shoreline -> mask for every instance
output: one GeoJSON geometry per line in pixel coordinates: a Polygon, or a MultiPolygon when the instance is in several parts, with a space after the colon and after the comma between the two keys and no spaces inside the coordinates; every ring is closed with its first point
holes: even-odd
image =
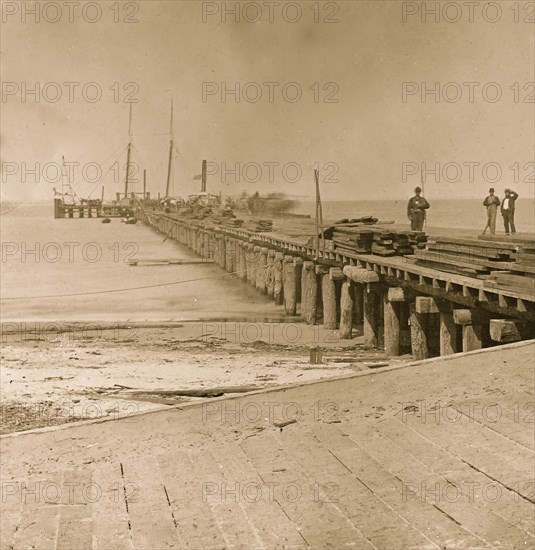
{"type": "Polygon", "coordinates": [[[102,330],[100,334],[59,332],[42,335],[19,332],[3,337],[1,391],[2,395],[0,432],[4,434],[92,419],[121,419],[141,412],[184,403],[203,401],[219,395],[232,395],[253,389],[278,388],[301,382],[318,381],[384,366],[406,362],[411,357],[399,357],[392,362],[382,350],[364,348],[361,337],[343,341],[334,336],[334,332],[295,323],[286,333],[274,324],[212,324],[207,328],[202,322],[181,324],[158,324],[142,328],[130,323],[122,334],[111,328],[102,330]],[[310,347],[319,346],[323,349],[323,364],[310,364],[310,347]],[[23,335],[29,338],[16,339],[23,335]]]}

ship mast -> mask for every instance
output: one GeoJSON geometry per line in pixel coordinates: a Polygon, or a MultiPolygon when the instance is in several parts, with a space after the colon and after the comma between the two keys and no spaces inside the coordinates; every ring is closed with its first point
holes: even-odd
{"type": "Polygon", "coordinates": [[[172,162],[173,144],[173,101],[171,98],[171,106],[170,129],[170,143],[168,163],[168,167],[167,178],[165,198],[169,198],[172,162]]]}
{"type": "Polygon", "coordinates": [[[127,151],[126,173],[125,182],[125,198],[127,198],[128,194],[129,179],[130,171],[130,161],[132,144],[131,135],[132,111],[132,103],[130,103],[129,120],[129,127],[128,131],[129,141],[127,151]]]}

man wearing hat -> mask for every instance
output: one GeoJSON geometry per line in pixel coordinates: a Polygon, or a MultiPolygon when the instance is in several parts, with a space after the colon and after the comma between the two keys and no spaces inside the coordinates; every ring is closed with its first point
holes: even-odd
{"type": "Polygon", "coordinates": [[[427,200],[421,196],[421,187],[415,187],[415,196],[410,199],[407,208],[407,215],[411,223],[411,230],[422,231],[425,218],[426,215],[425,210],[429,208],[430,206],[427,200]]]}
{"type": "Polygon", "coordinates": [[[505,189],[505,197],[501,204],[501,212],[503,217],[505,230],[506,235],[512,234],[516,234],[516,229],[514,223],[515,202],[519,195],[515,192],[509,189],[505,189]]]}
{"type": "Polygon", "coordinates": [[[500,204],[500,199],[494,195],[494,188],[489,188],[489,195],[485,199],[483,203],[487,210],[487,224],[484,229],[483,234],[485,234],[487,227],[490,229],[490,234],[493,235],[495,234],[496,223],[497,209],[500,204]]]}

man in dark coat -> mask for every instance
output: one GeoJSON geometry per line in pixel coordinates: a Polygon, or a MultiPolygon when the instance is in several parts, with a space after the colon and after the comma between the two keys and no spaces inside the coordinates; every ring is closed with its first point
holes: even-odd
{"type": "Polygon", "coordinates": [[[489,188],[489,195],[485,199],[483,203],[487,210],[487,224],[483,232],[484,235],[488,226],[490,230],[490,234],[493,235],[495,234],[496,221],[497,211],[498,206],[500,206],[500,199],[494,195],[494,188],[489,188]]]}
{"type": "Polygon", "coordinates": [[[415,187],[415,196],[409,200],[407,210],[407,215],[411,223],[411,230],[422,231],[424,222],[426,215],[425,210],[429,208],[430,206],[427,200],[421,196],[421,187],[415,187]]]}
{"type": "Polygon", "coordinates": [[[505,189],[505,197],[501,204],[501,211],[504,221],[505,235],[516,234],[516,230],[514,222],[515,204],[516,200],[519,195],[515,192],[509,189],[505,189]]]}

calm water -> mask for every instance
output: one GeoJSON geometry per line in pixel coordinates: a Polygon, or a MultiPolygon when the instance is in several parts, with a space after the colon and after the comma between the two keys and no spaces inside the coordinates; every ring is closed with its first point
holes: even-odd
{"type": "MultiPolygon", "coordinates": [[[[142,224],[126,225],[115,219],[108,225],[97,219],[71,220],[54,220],[51,204],[41,205],[24,205],[1,215],[2,258],[1,272],[2,320],[53,320],[174,321],[215,318],[238,318],[252,320],[280,320],[284,317],[272,302],[232,276],[223,274],[216,265],[150,266],[131,267],[124,261],[130,258],[168,258],[199,259],[193,253],[170,239],[163,243],[164,236],[142,224]],[[74,296],[64,295],[163,284],[178,281],[189,281],[179,284],[119,292],[74,296]]],[[[481,201],[432,201],[428,222],[429,227],[467,228],[480,232],[486,221],[481,201]]],[[[381,219],[405,223],[405,201],[381,201],[343,202],[326,202],[323,206],[325,220],[374,214],[381,219]]],[[[519,199],[517,209],[517,230],[535,232],[534,201],[519,199]]],[[[311,202],[301,202],[294,211],[313,214],[315,205],[311,202]]],[[[501,231],[501,219],[499,215],[497,230],[501,231]]]]}
{"type": "Polygon", "coordinates": [[[252,320],[280,320],[281,312],[272,302],[232,276],[226,275],[214,264],[131,267],[124,261],[130,258],[165,258],[200,259],[186,248],[169,239],[164,243],[164,236],[143,224],[127,225],[114,218],[110,224],[103,224],[97,219],[69,220],[54,220],[51,205],[20,206],[1,217],[2,257],[1,272],[2,320],[108,320],[124,322],[131,320],[166,321],[234,317],[252,320]],[[190,280],[186,283],[132,291],[79,296],[43,298],[39,296],[60,295],[161,284],[190,280]],[[16,297],[33,297],[29,299],[5,300],[16,297]]]}

